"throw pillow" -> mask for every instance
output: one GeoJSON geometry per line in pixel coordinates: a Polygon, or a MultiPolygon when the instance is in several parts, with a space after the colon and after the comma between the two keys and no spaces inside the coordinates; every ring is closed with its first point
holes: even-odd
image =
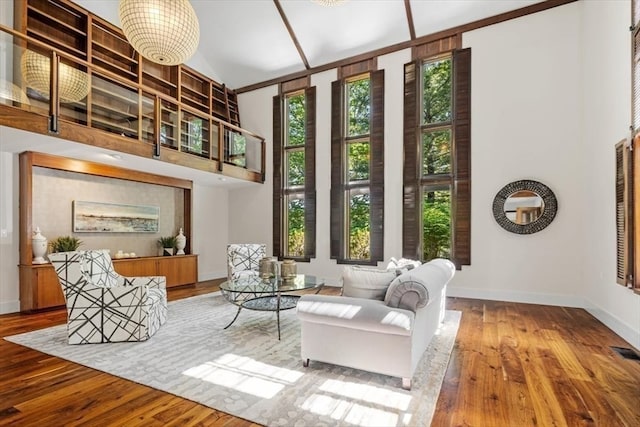
{"type": "Polygon", "coordinates": [[[357,266],[345,266],[343,273],[343,296],[371,299],[384,300],[387,288],[396,276],[395,270],[391,271],[357,266]]]}

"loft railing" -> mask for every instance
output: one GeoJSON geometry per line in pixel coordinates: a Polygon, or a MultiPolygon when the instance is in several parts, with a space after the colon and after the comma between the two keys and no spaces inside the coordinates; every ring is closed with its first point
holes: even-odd
{"type": "MultiPolygon", "coordinates": [[[[161,91],[131,79],[68,54],[0,24],[0,104],[48,117],[47,131],[53,134],[59,133],[62,125],[70,124],[108,133],[136,144],[151,145],[153,156],[170,162],[176,157],[170,153],[177,152],[187,156],[186,164],[197,168],[264,183],[265,171],[265,138],[210,114],[211,109],[196,102],[199,94],[187,87],[174,87],[175,97],[161,91]],[[202,160],[210,160],[202,167],[202,160]]],[[[0,123],[15,128],[13,123],[0,115],[0,123]]],[[[94,138],[93,146],[101,142],[94,138]]],[[[104,147],[114,149],[113,144],[104,147]]]]}

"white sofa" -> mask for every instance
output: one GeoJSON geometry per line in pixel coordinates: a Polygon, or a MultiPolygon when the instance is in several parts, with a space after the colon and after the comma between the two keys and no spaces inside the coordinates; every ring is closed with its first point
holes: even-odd
{"type": "Polygon", "coordinates": [[[297,314],[301,324],[301,355],[304,366],[308,366],[310,359],[402,378],[402,387],[410,390],[412,377],[419,361],[444,318],[446,294],[446,286],[455,273],[455,264],[443,259],[436,259],[403,273],[395,278],[388,287],[383,301],[379,300],[344,296],[305,295],[300,298],[297,307],[297,314]]]}

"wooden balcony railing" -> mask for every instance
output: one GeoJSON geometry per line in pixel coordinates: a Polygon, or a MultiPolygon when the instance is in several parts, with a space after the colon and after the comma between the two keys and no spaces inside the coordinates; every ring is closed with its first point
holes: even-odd
{"type": "MultiPolygon", "coordinates": [[[[202,76],[187,67],[177,66],[180,76],[176,85],[157,76],[153,81],[141,78],[142,70],[135,80],[125,73],[100,65],[99,61],[88,62],[0,24],[0,125],[53,135],[70,140],[140,156],[151,157],[185,166],[255,182],[265,182],[265,139],[233,123],[220,119],[212,91],[225,89],[202,79],[199,87],[195,82],[202,76]]],[[[126,57],[119,58],[117,52],[109,51],[109,55],[126,62],[132,60],[126,57]]],[[[236,102],[232,107],[239,121],[236,102]]]]}

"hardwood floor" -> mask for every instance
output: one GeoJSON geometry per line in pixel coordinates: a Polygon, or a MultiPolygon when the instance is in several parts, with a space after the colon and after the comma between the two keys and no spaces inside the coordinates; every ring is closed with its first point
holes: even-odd
{"type": "MultiPolygon", "coordinates": [[[[610,346],[631,347],[584,310],[556,307],[455,298],[448,298],[447,308],[463,311],[460,329],[442,388],[432,426],[640,426],[640,362],[623,358],[611,350],[610,346]]],[[[256,424],[156,390],[0,340],[0,425],[31,426],[252,426],[256,424]]],[[[0,333],[2,337],[64,323],[67,316],[63,309],[34,314],[12,314],[0,316],[0,333]]],[[[219,280],[168,291],[169,301],[218,290],[219,280]]],[[[322,293],[336,293],[336,288],[328,288],[322,293]]]]}

